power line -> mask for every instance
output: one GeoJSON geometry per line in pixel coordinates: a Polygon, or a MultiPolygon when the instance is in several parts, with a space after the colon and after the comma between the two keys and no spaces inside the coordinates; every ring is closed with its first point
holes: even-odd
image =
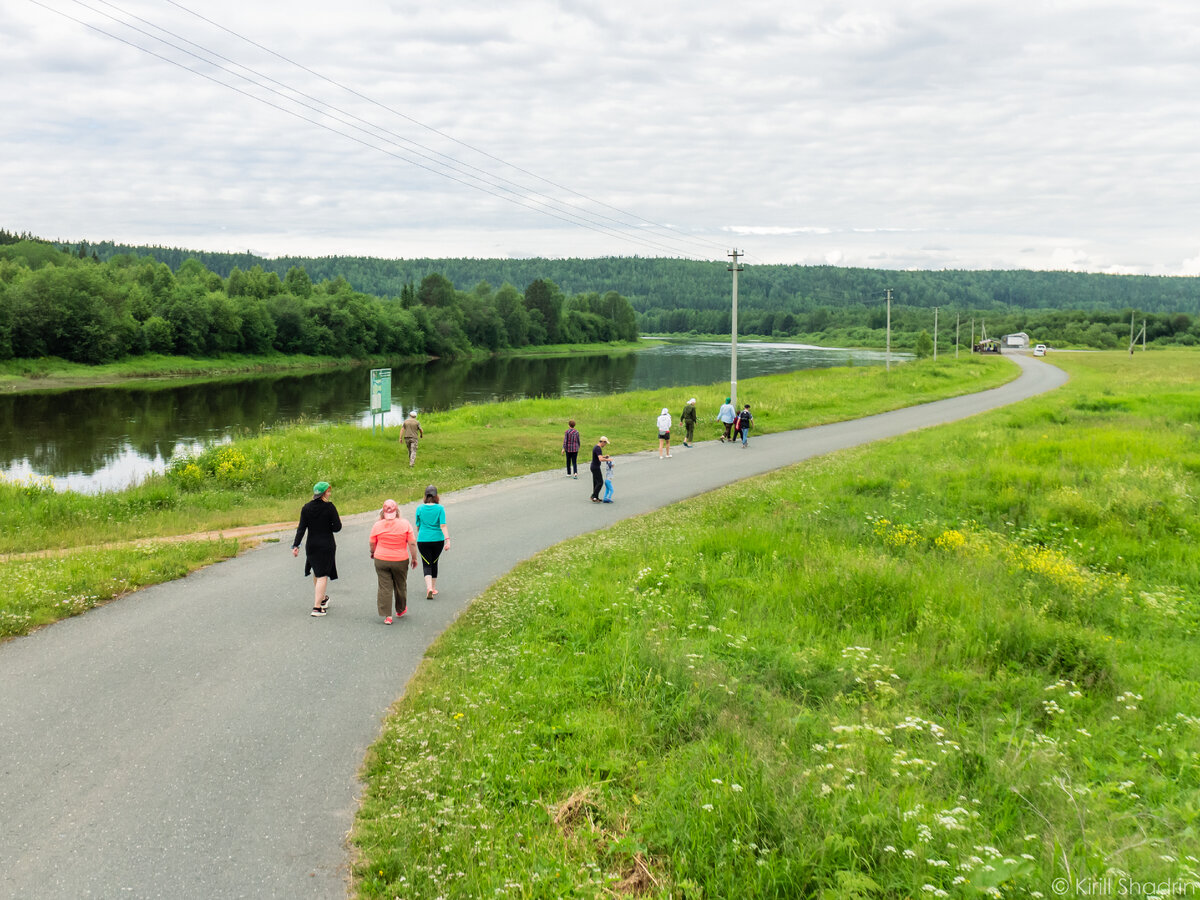
{"type": "MultiPolygon", "coordinates": [[[[507,201],[526,209],[545,214],[561,221],[631,242],[636,241],[600,223],[590,221],[570,210],[566,211],[560,210],[536,209],[522,201],[529,200],[502,186],[490,184],[482,179],[432,159],[424,154],[416,154],[469,178],[483,183],[486,187],[468,182],[454,176],[422,164],[403,154],[415,152],[405,149],[398,153],[377,146],[338,129],[281,106],[263,98],[184,65],[138,44],[127,40],[95,26],[60,12],[64,16],[104,35],[113,38],[192,73],[205,78],[221,86],[235,91],[302,120],[316,125],[348,139],[416,166],[432,173],[507,201]],[[488,188],[495,188],[513,196],[505,196],[488,188]]],[[[223,67],[168,41],[150,34],[101,11],[89,6],[81,0],[73,0],[76,4],[105,17],[129,29],[190,56],[207,65],[282,97],[286,101],[311,110],[317,114],[327,116],[342,124],[369,135],[372,139],[379,140],[398,146],[392,141],[331,115],[323,110],[282,95],[276,90],[223,67]]],[[[672,254],[682,252],[678,248],[643,239],[636,242],[672,254]]],[[[30,0],[40,6],[44,6],[36,0],[30,0]]]]}
{"type": "MultiPolygon", "coordinates": [[[[193,46],[214,57],[276,84],[285,90],[319,104],[327,109],[318,108],[286,95],[276,89],[202,57],[187,49],[148,32],[77,0],[73,2],[130,30],[187,55],[230,76],[241,80],[281,98],[286,102],[309,110],[368,136],[372,141],[381,141],[396,147],[400,152],[390,150],[271,101],[155,51],[62,11],[48,6],[38,0],[29,0],[34,4],[107,37],[125,44],[163,61],[313,125],[317,126],[368,148],[380,152],[434,174],[509,202],[529,211],[538,212],[566,223],[591,230],[597,233],[660,250],[668,254],[694,255],[675,246],[669,246],[649,239],[644,235],[633,238],[595,220],[595,217],[603,218],[621,228],[637,228],[645,225],[633,225],[599,214],[581,211],[568,206],[565,210],[546,207],[552,203],[561,207],[567,204],[531,189],[455,159],[365,120],[217,53],[199,44],[132,14],[105,0],[98,1],[161,32],[193,46]],[[401,147],[387,135],[450,161],[444,162],[419,151],[401,147]],[[331,110],[365,123],[365,128],[331,114],[326,110],[331,110]],[[504,182],[535,196],[526,196],[487,179],[504,182]],[[413,159],[412,154],[422,158],[441,168],[433,168],[413,159]],[[458,166],[464,166],[481,173],[483,177],[462,171],[458,166]],[[372,133],[368,128],[384,134],[372,133]],[[537,202],[541,207],[530,206],[537,202]],[[452,174],[441,169],[449,169],[452,174]]],[[[358,96],[362,95],[268,49],[197,14],[192,14],[308,72],[358,96]]],[[[438,134],[442,133],[367,98],[362,97],[370,102],[438,134]]],[[[506,165],[510,165],[471,146],[446,135],[447,138],[506,165]]],[[[682,239],[668,229],[668,235],[663,239],[678,242],[682,239]]],[[[562,188],[599,205],[608,206],[569,189],[562,188]]],[[[623,214],[644,222],[640,217],[618,210],[623,214]]],[[[177,3],[167,0],[184,11],[191,12],[177,3]]],[[[655,228],[665,228],[648,223],[655,228]]],[[[555,183],[539,178],[549,184],[555,183]]]]}
{"type": "MultiPolygon", "coordinates": [[[[631,218],[642,220],[642,216],[621,209],[574,190],[500,158],[399,111],[330,78],[190,9],[175,0],[163,0],[171,5],[255,47],[375,106],[463,147],[551,186],[631,218]]],[[[678,239],[724,251],[722,246],[710,241],[679,236],[678,239]]],[[[675,234],[675,230],[668,226],[648,221],[651,226],[675,234]]]]}
{"type": "MultiPolygon", "coordinates": [[[[475,178],[508,193],[516,193],[500,185],[490,183],[488,179],[508,185],[533,195],[534,202],[553,204],[568,216],[586,219],[590,217],[593,224],[602,224],[595,219],[601,219],[623,228],[642,226],[599,214],[579,211],[554,198],[523,185],[456,159],[382,127],[265,74],[218,53],[204,46],[134,14],[106,0],[97,0],[101,3],[174,38],[195,47],[204,53],[226,62],[297,95],[352,119],[373,130],[419,149],[408,151],[437,165],[444,166],[469,178],[475,178]],[[464,172],[460,166],[473,171],[464,172]],[[443,162],[435,157],[449,161],[443,162]]],[[[222,71],[279,95],[278,91],[198,56],[186,49],[119,20],[78,0],[72,0],[78,5],[104,16],[150,38],[185,53],[222,71]]],[[[323,110],[287,97],[288,100],[320,114],[329,115],[323,110]]],[[[330,116],[345,125],[361,131],[365,129],[337,117],[330,116]]],[[[394,144],[389,138],[371,133],[372,138],[381,139],[394,144]]],[[[672,234],[671,240],[679,240],[672,234]]]]}

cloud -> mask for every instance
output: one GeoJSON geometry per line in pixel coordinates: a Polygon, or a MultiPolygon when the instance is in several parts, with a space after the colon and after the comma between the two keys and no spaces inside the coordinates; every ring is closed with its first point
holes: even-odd
{"type": "MultiPolygon", "coordinates": [[[[1019,10],[997,1],[925,0],[902,5],[866,0],[852,8],[748,0],[733,16],[719,3],[517,0],[502,7],[476,0],[431,9],[412,0],[348,0],[335,6],[296,0],[280,18],[275,7],[210,0],[202,14],[349,88],[343,89],[159,0],[123,0],[122,8],[285,83],[288,101],[158,44],[155,51],[246,91],[243,95],[30,4],[15,4],[0,40],[0,78],[27,87],[0,95],[0,116],[21,126],[0,132],[0,170],[6,189],[3,227],[53,236],[222,247],[233,236],[283,255],[324,240],[362,253],[397,255],[396,247],[446,247],[452,255],[675,254],[722,258],[732,235],[759,259],[777,262],[827,260],[948,267],[1039,266],[1167,274],[1193,264],[1200,237],[1191,212],[1199,202],[1194,139],[1200,8],[1174,0],[1152,5],[1110,0],[1102,13],[1080,0],[1019,10]],[[337,117],[297,107],[295,89],[341,109],[337,117]],[[645,227],[670,220],[676,231],[645,227]]],[[[65,0],[45,4],[130,37],[120,26],[65,0]]]]}

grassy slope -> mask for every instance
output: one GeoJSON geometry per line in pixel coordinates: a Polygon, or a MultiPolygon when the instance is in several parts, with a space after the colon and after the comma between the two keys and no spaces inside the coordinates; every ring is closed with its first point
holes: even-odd
{"type": "Polygon", "coordinates": [[[639,889],[659,897],[1039,897],[1140,891],[1150,882],[1200,891],[1200,554],[1200,368],[1193,353],[1056,356],[1074,377],[1065,388],[1017,407],[804,464],[552,549],[498,582],[438,641],[390,718],[369,759],[364,803],[355,830],[358,893],[367,897],[606,897],[639,889]]]}

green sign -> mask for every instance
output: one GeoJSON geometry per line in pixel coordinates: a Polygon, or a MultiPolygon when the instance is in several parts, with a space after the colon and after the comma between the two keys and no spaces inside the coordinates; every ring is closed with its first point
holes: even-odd
{"type": "Polygon", "coordinates": [[[387,413],[391,408],[391,368],[387,369],[371,369],[370,402],[370,410],[372,414],[387,413]]]}

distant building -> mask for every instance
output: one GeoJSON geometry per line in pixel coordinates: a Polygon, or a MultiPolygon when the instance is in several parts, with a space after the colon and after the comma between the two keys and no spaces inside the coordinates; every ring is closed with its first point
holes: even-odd
{"type": "Polygon", "coordinates": [[[1023,332],[1019,332],[1013,334],[1005,335],[1003,339],[1004,346],[1007,348],[1026,349],[1029,347],[1030,343],[1029,335],[1023,332]]]}

